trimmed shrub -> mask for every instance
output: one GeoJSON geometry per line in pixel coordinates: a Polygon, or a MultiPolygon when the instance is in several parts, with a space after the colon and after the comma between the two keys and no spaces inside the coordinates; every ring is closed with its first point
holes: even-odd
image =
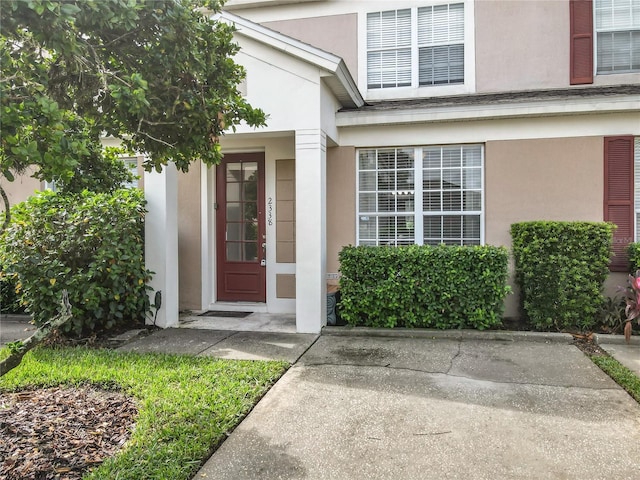
{"type": "Polygon", "coordinates": [[[57,313],[63,288],[68,291],[73,317],[65,330],[80,334],[143,321],[150,309],[146,284],[151,274],[144,266],[143,220],[145,211],[143,193],[136,189],[97,194],[85,191],[80,194],[66,195],[49,192],[42,192],[13,207],[11,224],[0,238],[0,263],[4,266],[6,274],[16,278],[21,300],[37,325],[41,325],[57,313]]]}
{"type": "Polygon", "coordinates": [[[520,299],[522,312],[533,328],[540,330],[589,330],[598,322],[598,315],[604,302],[603,284],[609,272],[608,267],[612,251],[613,224],[600,222],[566,222],[536,221],[517,223],[511,226],[516,281],[521,291],[520,299]]]}
{"type": "Polygon", "coordinates": [[[504,305],[504,299],[510,288],[506,284],[507,277],[508,251],[502,247],[480,246],[469,247],[447,246],[413,246],[402,247],[344,247],[339,255],[342,276],[340,282],[340,315],[348,324],[376,327],[468,328],[485,329],[500,324],[504,305]]]}
{"type": "Polygon", "coordinates": [[[628,247],[628,254],[630,266],[630,273],[635,275],[635,274],[640,267],[640,243],[630,243],[628,247]]]}

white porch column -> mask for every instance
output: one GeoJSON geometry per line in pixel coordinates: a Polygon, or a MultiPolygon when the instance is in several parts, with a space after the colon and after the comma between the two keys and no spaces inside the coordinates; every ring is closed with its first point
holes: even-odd
{"type": "MultiPolygon", "coordinates": [[[[145,258],[146,268],[154,272],[150,285],[154,289],[149,292],[150,302],[154,304],[156,292],[160,290],[162,297],[161,307],[157,315],[156,325],[163,328],[177,326],[179,321],[178,290],[178,232],[177,213],[178,209],[177,180],[177,169],[173,163],[169,163],[161,173],[153,172],[144,172],[144,189],[148,212],[145,219],[145,258]]],[[[153,324],[153,318],[147,320],[147,324],[153,324]]]]}
{"type": "Polygon", "coordinates": [[[299,333],[319,333],[326,322],[326,133],[319,129],[296,130],[295,137],[296,230],[296,328],[299,333]]]}

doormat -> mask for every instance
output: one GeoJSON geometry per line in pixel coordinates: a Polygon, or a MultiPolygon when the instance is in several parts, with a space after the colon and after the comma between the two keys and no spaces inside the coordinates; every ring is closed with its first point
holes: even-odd
{"type": "Polygon", "coordinates": [[[215,317],[234,318],[244,318],[253,313],[254,312],[231,311],[207,311],[197,316],[215,317]]]}

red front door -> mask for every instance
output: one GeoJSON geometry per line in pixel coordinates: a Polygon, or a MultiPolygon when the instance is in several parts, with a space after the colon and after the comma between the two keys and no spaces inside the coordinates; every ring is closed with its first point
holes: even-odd
{"type": "Polygon", "coordinates": [[[217,299],[224,301],[266,302],[265,234],[264,158],[264,153],[248,153],[246,154],[226,154],[216,171],[217,185],[216,235],[217,263],[217,299]]]}

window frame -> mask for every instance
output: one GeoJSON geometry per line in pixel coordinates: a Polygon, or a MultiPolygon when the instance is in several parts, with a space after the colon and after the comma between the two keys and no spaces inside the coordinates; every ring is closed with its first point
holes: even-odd
{"type": "MultiPolygon", "coordinates": [[[[118,156],[125,164],[129,169],[135,178],[132,182],[126,182],[122,184],[121,188],[127,189],[136,188],[140,188],[140,182],[141,176],[138,172],[140,162],[144,157],[140,155],[129,156],[125,155],[118,156]],[[132,168],[133,165],[136,168],[132,168]]],[[[43,181],[43,190],[50,190],[56,192],[57,188],[55,182],[56,181],[43,181]]]]}
{"type": "Polygon", "coordinates": [[[129,169],[135,178],[132,182],[127,182],[123,183],[122,188],[130,189],[131,188],[140,188],[140,176],[138,171],[139,169],[140,161],[143,157],[139,155],[135,156],[120,156],[121,159],[129,169]]]}
{"type": "Polygon", "coordinates": [[[391,5],[378,8],[367,6],[367,2],[362,2],[362,6],[358,10],[358,85],[366,100],[379,100],[405,98],[417,98],[424,97],[475,93],[475,27],[474,0],[426,0],[421,2],[404,0],[397,0],[391,5]],[[464,83],[419,86],[419,67],[418,63],[419,53],[417,23],[417,13],[420,8],[434,6],[455,4],[462,3],[464,10],[464,51],[463,55],[464,63],[464,83]],[[397,10],[411,9],[412,64],[411,69],[412,82],[410,86],[368,89],[368,61],[367,22],[368,14],[373,13],[393,10],[397,10]]]}
{"type": "MultiPolygon", "coordinates": [[[[393,245],[415,244],[420,245],[425,245],[424,226],[424,217],[450,216],[459,217],[474,215],[479,217],[480,229],[479,245],[485,245],[486,182],[485,177],[485,145],[481,143],[473,143],[471,144],[457,144],[402,146],[367,147],[357,148],[355,154],[355,177],[356,181],[355,212],[356,245],[361,245],[363,241],[372,241],[372,239],[361,239],[360,232],[360,221],[362,216],[389,217],[397,218],[403,216],[413,217],[413,241],[398,243],[397,229],[393,245]],[[466,167],[480,169],[480,211],[474,210],[465,211],[463,205],[464,191],[477,191],[477,188],[464,189],[462,183],[460,188],[462,210],[424,210],[424,192],[423,175],[425,170],[423,153],[427,149],[465,148],[463,147],[479,147],[480,153],[480,167],[466,167]],[[360,171],[372,171],[379,172],[379,168],[360,170],[360,153],[366,151],[373,151],[378,152],[387,150],[413,150],[413,211],[404,211],[380,212],[376,204],[376,212],[361,212],[360,203],[360,193],[375,193],[377,203],[377,195],[381,190],[361,189],[360,171]]],[[[381,240],[377,222],[375,240],[376,245],[384,245],[381,240]]],[[[464,233],[462,230],[460,238],[460,245],[464,245],[464,233]]],[[[441,163],[440,170],[441,176],[444,169],[441,163]]],[[[465,168],[461,162],[461,171],[465,168]]],[[[393,171],[398,173],[397,166],[393,171]]],[[[441,186],[440,191],[445,191],[441,186]]]]}
{"type": "Polygon", "coordinates": [[[631,74],[640,72],[640,68],[633,68],[625,70],[621,70],[599,71],[599,57],[598,52],[600,44],[599,37],[600,32],[601,33],[632,32],[637,31],[640,36],[640,25],[626,28],[617,28],[615,27],[598,29],[598,13],[599,8],[598,3],[601,0],[593,0],[592,6],[593,24],[593,72],[594,76],[616,75],[623,74],[631,74]]]}

